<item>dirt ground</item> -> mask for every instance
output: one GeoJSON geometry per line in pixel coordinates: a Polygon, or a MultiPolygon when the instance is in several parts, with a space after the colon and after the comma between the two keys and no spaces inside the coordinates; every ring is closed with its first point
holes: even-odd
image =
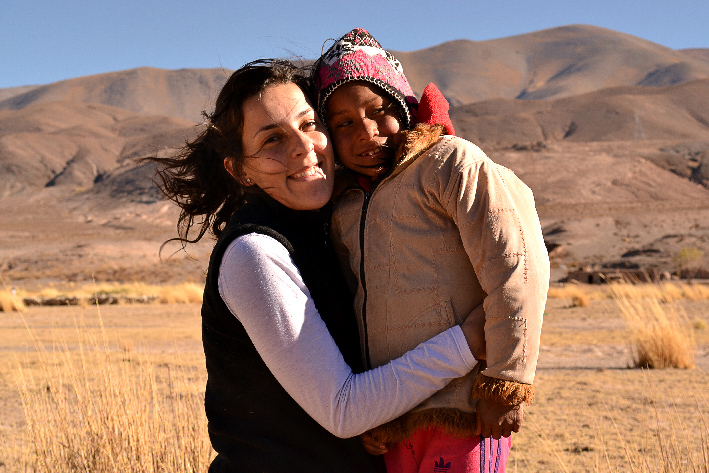
{"type": "MultiPolygon", "coordinates": [[[[697,351],[696,368],[692,370],[649,370],[630,369],[631,357],[620,315],[612,300],[592,299],[588,307],[571,307],[570,299],[550,299],[545,316],[540,357],[535,383],[537,400],[529,409],[523,430],[515,437],[508,471],[541,472],[634,471],[630,468],[640,457],[657,454],[658,428],[667,442],[673,434],[697,448],[702,442],[698,432],[707,432],[705,420],[709,411],[709,397],[706,390],[709,380],[709,329],[696,329],[697,351]]],[[[126,306],[31,308],[26,313],[0,313],[0,409],[0,472],[15,472],[27,439],[25,420],[17,385],[18,367],[37,370],[37,345],[50,350],[55,346],[75,347],[78,342],[77,327],[97,329],[103,323],[110,349],[118,352],[139,353],[169,365],[194,367],[199,383],[205,380],[200,333],[199,307],[195,305],[126,305],[126,306]]],[[[683,301],[681,305],[691,320],[701,319],[709,324],[709,301],[683,301]]]]}
{"type": "Polygon", "coordinates": [[[3,284],[31,290],[57,284],[89,282],[140,282],[155,284],[203,281],[213,240],[206,236],[201,243],[189,245],[188,251],[182,251],[179,242],[167,243],[161,250],[161,244],[176,236],[177,208],[171,204],[163,201],[150,204],[118,202],[88,203],[82,199],[68,199],[62,193],[53,198],[50,189],[45,192],[27,197],[19,196],[3,199],[0,209],[0,276],[3,284]]]}
{"type": "MultiPolygon", "coordinates": [[[[709,329],[696,329],[697,351],[695,370],[630,370],[631,355],[619,310],[609,299],[592,299],[589,307],[571,307],[571,300],[550,299],[546,312],[535,388],[538,395],[521,432],[515,436],[509,471],[539,472],[638,471],[638,457],[656,458],[659,438],[669,446],[674,434],[689,451],[703,445],[707,456],[709,329]]],[[[709,207],[705,190],[677,178],[660,175],[654,167],[637,159],[660,145],[638,150],[637,144],[623,148],[580,144],[567,147],[551,146],[537,153],[498,149],[493,158],[519,173],[534,191],[546,239],[558,246],[552,253],[553,278],[562,277],[567,269],[606,262],[622,265],[660,264],[672,271],[673,259],[683,247],[709,251],[709,207]],[[537,156],[529,166],[521,166],[532,157],[537,156]],[[593,160],[577,159],[581,156],[593,156],[593,160]]],[[[64,287],[85,282],[142,282],[150,285],[203,281],[212,242],[210,238],[181,252],[178,244],[170,243],[160,251],[160,244],[176,235],[177,209],[166,202],[101,201],[83,198],[79,188],[71,197],[49,188],[37,194],[4,197],[0,209],[0,287],[31,291],[50,286],[64,287]]],[[[62,308],[31,308],[24,314],[0,312],[0,472],[15,472],[27,438],[24,413],[16,384],[19,366],[39,372],[34,343],[49,348],[60,342],[76,340],[76,320],[97,328],[97,308],[66,307],[62,308]]],[[[146,353],[165,365],[192,366],[204,378],[198,305],[127,305],[101,307],[100,311],[113,350],[146,353]]],[[[709,302],[680,302],[689,319],[709,322],[709,302]]]]}
{"type": "MultiPolygon", "coordinates": [[[[533,191],[545,238],[550,249],[553,281],[562,278],[571,270],[604,265],[613,268],[654,268],[671,273],[677,269],[677,257],[683,249],[697,249],[705,256],[698,264],[706,269],[709,252],[709,190],[654,165],[650,158],[675,142],[604,142],[600,143],[552,143],[537,151],[504,148],[486,150],[494,160],[512,169],[533,191]]],[[[176,236],[177,208],[166,201],[142,202],[125,197],[110,199],[92,194],[85,189],[68,190],[49,187],[33,192],[2,197],[0,208],[0,274],[5,284],[28,288],[71,282],[141,281],[148,283],[202,282],[213,242],[207,234],[200,244],[188,246],[187,251],[180,251],[180,244],[173,242],[160,249],[161,243],[176,236]]]]}

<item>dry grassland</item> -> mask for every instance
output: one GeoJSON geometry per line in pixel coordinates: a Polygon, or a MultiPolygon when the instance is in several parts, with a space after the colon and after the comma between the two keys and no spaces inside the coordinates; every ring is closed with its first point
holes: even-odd
{"type": "Polygon", "coordinates": [[[89,307],[31,307],[24,313],[0,313],[0,327],[4,335],[0,347],[0,410],[7,414],[0,417],[0,471],[14,472],[29,471],[161,471],[170,472],[205,471],[211,454],[203,410],[203,393],[206,377],[201,343],[199,304],[168,304],[89,307]]]}
{"type": "MultiPolygon", "coordinates": [[[[159,471],[205,471],[210,454],[200,402],[206,377],[200,337],[199,305],[192,304],[85,307],[30,307],[24,312],[0,312],[0,411],[0,472],[45,471],[124,471],[123,466],[141,461],[159,471]],[[122,446],[101,428],[132,431],[122,446]],[[96,445],[114,442],[111,456],[101,453],[96,445]],[[114,467],[99,467],[99,460],[114,467]],[[91,460],[78,460],[83,455],[91,460]]],[[[709,472],[709,329],[709,299],[677,296],[669,303],[691,323],[695,349],[695,369],[633,369],[633,354],[620,308],[603,288],[579,286],[572,290],[556,288],[547,306],[536,382],[537,400],[529,409],[524,429],[515,436],[508,472],[661,472],[709,472]]]]}
{"type": "Polygon", "coordinates": [[[0,311],[25,310],[26,306],[23,301],[27,300],[44,301],[48,299],[61,300],[76,299],[76,304],[52,304],[56,305],[81,305],[85,307],[94,304],[96,300],[103,301],[98,303],[124,304],[133,301],[143,301],[160,304],[189,304],[202,303],[203,286],[190,282],[178,284],[163,285],[139,283],[115,283],[88,283],[84,284],[68,283],[57,285],[46,286],[36,290],[18,289],[15,294],[6,289],[0,289],[0,311]]]}

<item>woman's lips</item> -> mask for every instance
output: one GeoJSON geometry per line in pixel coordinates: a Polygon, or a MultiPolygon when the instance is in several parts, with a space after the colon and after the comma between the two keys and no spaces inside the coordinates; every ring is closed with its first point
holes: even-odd
{"type": "Polygon", "coordinates": [[[325,174],[319,164],[317,165],[308,167],[300,171],[289,176],[291,179],[302,180],[309,180],[315,178],[324,178],[325,174]]]}

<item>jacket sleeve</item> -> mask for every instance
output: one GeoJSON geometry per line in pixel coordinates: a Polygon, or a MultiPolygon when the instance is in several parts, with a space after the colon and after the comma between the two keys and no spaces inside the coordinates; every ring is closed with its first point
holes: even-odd
{"type": "Polygon", "coordinates": [[[512,404],[531,403],[534,394],[532,386],[539,352],[540,335],[549,282],[549,261],[531,190],[511,171],[491,161],[479,148],[464,140],[456,139],[450,162],[450,179],[447,183],[445,195],[448,208],[459,229],[463,244],[486,296],[484,300],[487,366],[476,380],[473,390],[473,397],[499,400],[512,404]]]}

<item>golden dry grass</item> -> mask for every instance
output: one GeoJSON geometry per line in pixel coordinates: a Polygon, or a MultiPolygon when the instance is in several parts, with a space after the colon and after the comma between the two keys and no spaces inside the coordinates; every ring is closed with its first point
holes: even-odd
{"type": "Polygon", "coordinates": [[[667,282],[665,283],[653,284],[649,283],[643,284],[613,284],[608,287],[613,289],[609,292],[612,298],[637,299],[646,299],[653,298],[663,302],[671,302],[679,300],[684,300],[697,301],[709,299],[709,286],[703,284],[676,282],[667,282]]]}
{"type": "Polygon", "coordinates": [[[571,284],[559,287],[550,287],[548,294],[548,298],[566,298],[571,299],[571,307],[585,307],[589,306],[590,298],[594,296],[577,285],[571,284]]]}
{"type": "Polygon", "coordinates": [[[139,282],[132,283],[115,283],[65,284],[61,286],[51,286],[43,287],[33,291],[18,290],[18,297],[51,298],[65,297],[70,298],[77,298],[85,302],[97,295],[107,295],[130,298],[137,298],[145,296],[155,298],[155,302],[165,304],[187,304],[202,303],[203,285],[190,282],[170,285],[152,285],[139,282]]]}
{"type": "MultiPolygon", "coordinates": [[[[694,301],[685,298],[675,301],[677,311],[694,320],[695,334],[700,356],[695,370],[666,369],[662,370],[632,369],[632,351],[629,346],[626,326],[617,303],[610,299],[610,287],[580,285],[579,289],[590,295],[588,308],[572,307],[567,297],[549,299],[542,334],[542,351],[535,381],[536,401],[528,410],[527,420],[521,431],[514,437],[508,472],[593,472],[686,473],[709,472],[709,394],[706,388],[709,384],[709,332],[696,326],[705,326],[709,318],[709,306],[705,300],[694,301]]],[[[640,300],[642,292],[656,294],[656,288],[640,286],[635,294],[640,300]]]]}
{"type": "Polygon", "coordinates": [[[655,298],[663,302],[670,302],[682,300],[700,301],[709,299],[709,285],[695,283],[677,282],[665,282],[656,284],[648,283],[631,284],[627,283],[615,283],[611,285],[600,285],[596,286],[573,283],[562,284],[550,287],[548,293],[549,299],[570,299],[573,307],[587,307],[591,300],[595,300],[621,297],[627,299],[634,299],[655,298]]]}
{"type": "MultiPolygon", "coordinates": [[[[187,352],[175,357],[182,335],[165,324],[155,324],[155,320],[143,325],[142,332],[163,333],[164,341],[175,346],[144,345],[129,326],[105,328],[98,307],[86,309],[75,307],[71,315],[81,314],[79,321],[55,320],[52,330],[41,320],[30,320],[23,340],[34,348],[27,357],[16,359],[16,381],[24,413],[25,433],[16,443],[14,466],[9,471],[55,472],[74,471],[97,472],[129,471],[134,472],[206,472],[212,456],[203,408],[204,381],[203,362],[195,364],[187,352]]],[[[120,312],[113,311],[112,322],[121,324],[120,312]]],[[[199,329],[198,317],[192,316],[193,332],[199,329]]]]}
{"type": "Polygon", "coordinates": [[[599,370],[585,372],[576,370],[540,371],[535,384],[540,396],[530,408],[523,429],[514,437],[508,472],[576,473],[626,472],[649,473],[709,473],[709,428],[707,424],[709,405],[706,389],[707,373],[678,370],[599,370]]]}
{"type": "MultiPolygon", "coordinates": [[[[697,329],[696,338],[700,351],[696,370],[654,370],[626,369],[631,361],[624,322],[618,307],[604,288],[579,286],[589,297],[589,307],[572,307],[568,299],[549,299],[542,335],[542,351],[535,381],[536,401],[529,409],[527,419],[519,434],[515,434],[508,472],[627,472],[708,472],[706,454],[709,449],[707,422],[709,403],[706,387],[709,383],[709,331],[697,329]]],[[[195,413],[196,421],[165,415],[172,400],[170,392],[202,395],[206,376],[200,338],[199,305],[147,305],[101,306],[105,329],[101,329],[96,307],[30,307],[25,314],[9,313],[0,318],[0,412],[0,472],[40,471],[30,429],[31,413],[24,412],[15,380],[19,365],[23,369],[29,393],[43,398],[35,404],[41,413],[53,390],[63,386],[67,402],[79,399],[73,391],[93,394],[93,408],[122,414],[121,405],[127,405],[144,420],[132,422],[146,431],[154,425],[153,410],[140,408],[156,397],[166,433],[185,428],[171,423],[194,425],[205,420],[201,404],[195,413]],[[26,319],[33,335],[32,339],[21,318],[26,319]],[[76,375],[68,375],[69,361],[76,375]],[[102,373],[113,373],[113,383],[102,373]]],[[[676,300],[691,319],[709,322],[709,306],[705,301],[676,300]]],[[[48,442],[55,438],[66,444],[55,418],[56,429],[44,437],[48,442]]],[[[83,421],[111,425],[105,417],[94,413],[95,419],[83,421]]],[[[172,446],[175,451],[192,447],[184,444],[172,446]]],[[[206,432],[193,442],[207,442],[206,432]]],[[[72,471],[60,464],[52,471],[72,471]]],[[[114,428],[128,428],[114,420],[114,428]]]]}
{"type": "Polygon", "coordinates": [[[634,366],[648,368],[680,368],[685,369],[694,368],[695,360],[696,344],[693,327],[688,318],[681,309],[669,302],[663,302],[663,287],[658,286],[656,294],[646,288],[640,288],[628,285],[611,285],[611,295],[617,303],[627,327],[630,344],[632,348],[634,366]]]}
{"type": "Polygon", "coordinates": [[[12,312],[10,311],[24,312],[26,309],[25,305],[22,300],[18,295],[14,295],[10,290],[0,290],[0,312],[12,312]]]}
{"type": "Polygon", "coordinates": [[[80,346],[75,349],[66,344],[49,353],[38,346],[41,373],[38,377],[28,370],[20,369],[20,391],[31,442],[30,462],[40,472],[65,471],[109,472],[114,471],[153,472],[206,472],[212,456],[203,413],[203,395],[200,388],[190,381],[186,373],[155,364],[137,355],[116,354],[111,347],[101,324],[99,330],[80,329],[80,346]]]}

